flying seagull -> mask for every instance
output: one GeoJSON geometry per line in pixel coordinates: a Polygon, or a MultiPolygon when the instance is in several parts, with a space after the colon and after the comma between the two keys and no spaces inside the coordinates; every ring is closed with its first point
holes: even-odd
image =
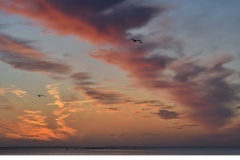
{"type": "Polygon", "coordinates": [[[36,94],[36,96],[41,97],[45,97],[45,95],[42,95],[36,94]]]}
{"type": "Polygon", "coordinates": [[[141,43],[143,42],[141,40],[131,39],[132,40],[135,42],[139,41],[141,43]]]}

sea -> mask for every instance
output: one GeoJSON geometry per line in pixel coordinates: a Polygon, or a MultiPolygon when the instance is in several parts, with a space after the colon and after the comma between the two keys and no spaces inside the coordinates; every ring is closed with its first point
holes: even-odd
{"type": "Polygon", "coordinates": [[[3,147],[5,148],[0,148],[0,155],[240,155],[240,148],[162,148],[164,147],[158,148],[78,148],[74,147],[62,148],[22,148],[3,147]]]}

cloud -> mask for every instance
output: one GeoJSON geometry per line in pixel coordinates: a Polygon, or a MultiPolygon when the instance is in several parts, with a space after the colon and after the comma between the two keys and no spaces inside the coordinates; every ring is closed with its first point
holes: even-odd
{"type": "Polygon", "coordinates": [[[136,104],[148,104],[146,105],[151,104],[164,104],[160,101],[156,100],[148,100],[144,101],[137,101],[133,103],[136,104]]]}
{"type": "Polygon", "coordinates": [[[61,74],[65,74],[71,72],[70,67],[61,63],[53,62],[51,61],[38,59],[26,57],[27,56],[21,56],[14,53],[6,52],[1,52],[0,59],[2,61],[10,65],[14,68],[27,71],[38,72],[61,74]]]}
{"type": "Polygon", "coordinates": [[[14,68],[28,71],[39,72],[49,73],[56,74],[65,74],[70,72],[72,69],[68,66],[62,63],[51,61],[53,60],[48,60],[47,56],[31,46],[26,44],[26,42],[18,40],[12,37],[4,35],[0,35],[0,60],[10,65],[14,68]]]}
{"type": "Polygon", "coordinates": [[[39,51],[35,48],[31,46],[30,46],[28,41],[25,41],[21,39],[12,37],[7,35],[1,34],[0,35],[0,51],[4,52],[11,52],[28,57],[37,58],[44,58],[45,56],[44,54],[39,51]]]}
{"type": "Polygon", "coordinates": [[[159,112],[157,113],[153,113],[158,115],[161,117],[159,118],[166,119],[177,119],[181,117],[178,117],[182,114],[173,111],[165,110],[159,110],[159,112]]]}
{"type": "MultiPolygon", "coordinates": [[[[91,56],[107,63],[119,66],[123,70],[127,71],[131,78],[136,79],[139,86],[146,88],[152,91],[161,91],[170,93],[171,99],[176,103],[187,109],[186,115],[194,121],[210,129],[214,129],[222,127],[234,117],[232,106],[235,106],[236,101],[239,101],[239,81],[236,85],[228,79],[237,71],[231,70],[224,65],[232,60],[230,54],[219,55],[217,57],[212,57],[210,61],[204,64],[202,60],[197,60],[185,55],[182,40],[172,35],[166,35],[157,34],[153,36],[138,34],[133,36],[148,39],[141,45],[127,41],[127,32],[131,29],[137,29],[148,23],[153,17],[162,13],[167,10],[165,6],[150,6],[138,5],[134,3],[130,4],[123,0],[114,2],[106,0],[100,4],[94,1],[87,1],[87,2],[72,0],[71,1],[65,0],[37,0],[33,1],[27,0],[11,0],[0,4],[1,10],[11,13],[22,15],[42,23],[46,27],[55,30],[64,34],[73,35],[87,39],[93,42],[103,42],[113,45],[113,50],[101,49],[93,54],[91,56]]],[[[88,98],[96,100],[102,104],[114,104],[127,102],[119,94],[101,91],[87,87],[83,89],[84,93],[88,98]]],[[[15,67],[21,67],[25,69],[25,64],[14,61],[15,54],[10,55],[7,50],[6,58],[2,60],[10,64],[15,67]]],[[[74,84],[92,85],[89,80],[80,75],[80,79],[74,79],[74,84]]],[[[166,110],[167,111],[159,112],[160,116],[164,115],[168,118],[172,116],[178,117],[175,112],[166,110]]],[[[49,65],[55,72],[60,72],[55,68],[62,68],[49,65]]],[[[65,73],[70,71],[65,67],[65,73]]],[[[21,61],[30,61],[26,58],[21,61]]],[[[155,32],[160,28],[154,28],[155,32]]],[[[38,60],[37,64],[42,65],[38,60]]],[[[39,68],[45,71],[45,68],[39,68]]]]}
{"type": "Polygon", "coordinates": [[[163,91],[167,93],[171,96],[169,100],[174,102],[187,109],[186,115],[194,121],[209,129],[218,128],[222,127],[227,123],[235,116],[232,108],[239,100],[239,92],[240,86],[239,82],[233,82],[229,79],[238,72],[224,66],[227,63],[231,62],[232,58],[229,54],[219,54],[217,58],[210,57],[208,61],[200,59],[194,56],[184,56],[178,58],[160,54],[155,55],[143,50],[138,50],[138,52],[132,49],[123,49],[122,51],[100,50],[91,56],[100,59],[108,63],[116,65],[125,70],[131,75],[131,77],[136,79],[139,86],[144,87],[154,92],[163,91]]]}
{"type": "Polygon", "coordinates": [[[52,130],[47,127],[46,118],[42,113],[41,111],[35,111],[25,110],[25,115],[20,116],[18,117],[19,121],[17,122],[8,122],[10,121],[3,122],[5,121],[0,122],[2,127],[0,128],[0,132],[4,134],[5,136],[6,137],[14,139],[31,139],[38,140],[49,141],[53,139],[61,139],[62,137],[63,136],[59,137],[55,134],[53,130],[52,130]]]}
{"type": "Polygon", "coordinates": [[[69,77],[72,79],[74,83],[75,88],[77,89],[81,89],[82,87],[93,86],[91,85],[96,85],[96,83],[91,80],[92,78],[87,74],[89,73],[84,72],[81,72],[73,74],[69,77]]]}
{"type": "Polygon", "coordinates": [[[162,70],[166,67],[166,65],[173,61],[175,59],[168,56],[162,55],[158,55],[148,56],[146,52],[142,51],[135,52],[133,51],[128,51],[124,52],[124,51],[120,52],[116,52],[108,50],[104,50],[102,49],[98,51],[91,55],[92,57],[100,59],[108,63],[119,65],[122,69],[127,70],[132,76],[132,77],[140,79],[141,81],[145,81],[152,82],[147,84],[151,85],[155,84],[153,80],[157,78],[160,74],[162,70]]]}
{"type": "Polygon", "coordinates": [[[174,123],[178,125],[172,127],[168,127],[166,128],[173,129],[184,129],[188,127],[188,128],[191,127],[196,127],[199,125],[193,124],[185,124],[179,125],[178,123],[174,123]]]}
{"type": "Polygon", "coordinates": [[[181,89],[173,89],[171,93],[176,96],[173,98],[182,104],[182,105],[186,106],[192,110],[188,114],[190,118],[210,128],[218,128],[225,125],[234,115],[232,106],[238,101],[240,100],[238,95],[240,87],[239,83],[234,83],[229,80],[229,77],[233,76],[236,72],[223,66],[223,65],[231,60],[230,55],[222,55],[214,59],[210,59],[212,62],[207,65],[201,65],[199,61],[192,62],[191,60],[179,63],[174,67],[172,68],[176,74],[174,78],[176,82],[183,82],[182,86],[185,88],[181,89]],[[183,77],[180,79],[175,77],[183,77]]]}
{"type": "Polygon", "coordinates": [[[107,112],[113,113],[120,112],[120,109],[118,108],[104,108],[108,111],[107,112]]]}
{"type": "Polygon", "coordinates": [[[106,91],[100,90],[96,88],[87,88],[87,87],[83,89],[84,93],[85,96],[89,99],[96,100],[98,103],[103,104],[119,104],[128,103],[132,101],[128,99],[127,98],[125,95],[110,91],[106,91]]]}
{"type": "Polygon", "coordinates": [[[7,87],[0,87],[0,95],[3,95],[7,93],[12,93],[21,98],[27,95],[27,92],[19,88],[18,88],[14,85],[10,85],[7,87]]]}
{"type": "Polygon", "coordinates": [[[51,84],[53,85],[48,85],[46,86],[49,94],[53,96],[55,99],[54,103],[58,108],[52,113],[57,116],[55,120],[56,122],[57,127],[56,130],[61,133],[65,134],[67,136],[74,136],[78,134],[76,130],[68,126],[67,122],[66,124],[66,119],[72,114],[70,113],[75,113],[80,111],[82,110],[74,105],[76,103],[65,103],[62,99],[60,95],[60,93],[58,89],[59,84],[51,84]]]}
{"type": "Polygon", "coordinates": [[[10,91],[15,94],[19,97],[21,98],[27,95],[27,92],[19,89],[14,90],[10,91]]]}
{"type": "Polygon", "coordinates": [[[26,0],[22,1],[10,0],[11,1],[4,2],[0,4],[0,10],[15,14],[19,14],[38,21],[42,22],[43,25],[47,27],[58,31],[64,34],[72,35],[76,35],[95,42],[107,42],[118,43],[125,39],[125,35],[127,30],[139,27],[144,25],[153,17],[159,13],[161,13],[167,9],[163,6],[154,7],[156,6],[148,6],[138,5],[135,3],[123,3],[127,0],[114,1],[104,0],[100,3],[92,0],[86,2],[73,0],[34,0],[36,1],[26,0]]]}
{"type": "Polygon", "coordinates": [[[43,115],[41,111],[33,111],[29,110],[24,110],[24,112],[28,114],[21,116],[17,117],[22,120],[22,122],[35,125],[40,126],[45,126],[48,124],[44,121],[46,121],[46,116],[43,115]]]}
{"type": "MultiPolygon", "coordinates": [[[[28,139],[33,140],[50,141],[68,139],[72,137],[78,136],[83,134],[72,128],[68,126],[67,119],[71,117],[71,113],[75,113],[81,111],[81,108],[75,106],[74,103],[65,103],[63,102],[58,89],[58,84],[52,85],[47,85],[48,93],[54,97],[54,105],[58,106],[52,113],[51,118],[46,115],[43,111],[35,110],[24,110],[22,115],[18,116],[16,121],[5,120],[0,122],[1,127],[0,129],[0,133],[4,135],[5,137],[13,139],[28,139]]],[[[0,108],[9,110],[16,109],[11,106],[5,106],[0,108]]]]}
{"type": "Polygon", "coordinates": [[[6,88],[0,88],[0,95],[2,95],[7,92],[8,89],[6,88]]]}

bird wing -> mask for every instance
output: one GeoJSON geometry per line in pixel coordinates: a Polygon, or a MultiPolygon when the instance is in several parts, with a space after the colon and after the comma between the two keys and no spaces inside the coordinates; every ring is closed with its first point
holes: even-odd
{"type": "Polygon", "coordinates": [[[139,39],[138,41],[142,43],[141,39],[140,41],[139,39]]]}

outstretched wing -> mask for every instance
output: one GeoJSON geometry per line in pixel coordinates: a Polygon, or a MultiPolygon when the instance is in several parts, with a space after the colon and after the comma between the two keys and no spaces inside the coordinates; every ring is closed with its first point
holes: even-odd
{"type": "Polygon", "coordinates": [[[141,43],[143,42],[141,40],[137,40],[141,43]]]}

